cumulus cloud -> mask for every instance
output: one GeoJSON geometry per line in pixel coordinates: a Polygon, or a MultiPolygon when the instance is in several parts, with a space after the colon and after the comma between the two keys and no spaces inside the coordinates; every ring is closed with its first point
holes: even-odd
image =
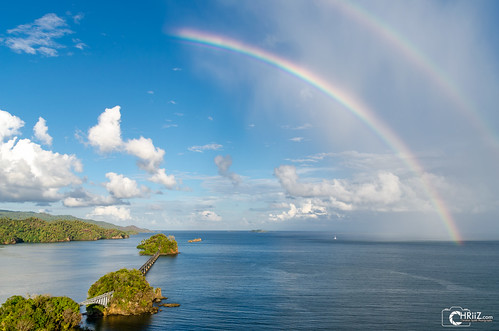
{"type": "Polygon", "coordinates": [[[20,53],[36,54],[38,53],[49,57],[58,56],[58,49],[66,47],[56,41],[54,41],[74,32],[68,28],[65,20],[53,13],[49,13],[35,20],[34,22],[20,25],[15,28],[7,30],[9,37],[5,38],[4,44],[15,52],[20,53]]]}
{"type": "Polygon", "coordinates": [[[114,219],[122,221],[131,219],[130,209],[126,207],[108,206],[100,206],[95,208],[94,208],[93,212],[88,215],[89,216],[109,216],[114,218],[114,219]]]}
{"type": "Polygon", "coordinates": [[[214,161],[218,169],[218,172],[220,176],[230,179],[233,184],[236,185],[240,183],[241,181],[241,177],[237,174],[233,172],[229,171],[229,169],[232,164],[232,159],[230,155],[226,155],[225,157],[219,155],[214,158],[214,161]]]}
{"type": "Polygon", "coordinates": [[[145,170],[150,173],[155,173],[163,160],[165,152],[163,149],[155,147],[151,139],[142,137],[138,139],[129,139],[125,145],[126,152],[139,158],[138,165],[141,169],[145,170]]]}
{"type": "Polygon", "coordinates": [[[326,216],[328,213],[326,207],[318,205],[313,204],[312,200],[308,200],[300,207],[296,207],[296,205],[292,203],[289,204],[289,210],[276,215],[272,214],[269,215],[269,219],[273,221],[283,221],[296,218],[312,219],[316,219],[322,216],[326,216]]]}
{"type": "Polygon", "coordinates": [[[61,189],[68,186],[81,184],[81,180],[73,172],[82,172],[82,163],[73,155],[61,154],[45,150],[39,145],[28,139],[19,139],[14,137],[7,141],[3,139],[19,133],[19,129],[24,125],[23,121],[7,112],[0,110],[0,201],[23,201],[44,202],[56,201],[62,198],[61,189]]]}
{"type": "Polygon", "coordinates": [[[12,115],[6,111],[0,110],[0,142],[3,142],[4,138],[7,138],[17,134],[19,134],[19,129],[24,126],[24,123],[19,117],[12,115]]]}
{"type": "Polygon", "coordinates": [[[203,152],[207,150],[219,150],[223,148],[223,146],[219,144],[213,143],[212,144],[208,144],[200,146],[192,146],[188,148],[189,151],[202,153],[203,152]]]}
{"type": "Polygon", "coordinates": [[[166,170],[160,167],[165,154],[164,150],[154,145],[152,139],[141,137],[137,139],[131,139],[123,141],[121,135],[121,128],[120,124],[121,120],[120,105],[106,110],[98,117],[98,124],[89,129],[88,136],[88,140],[91,145],[98,148],[99,151],[104,153],[109,152],[124,152],[130,155],[137,157],[137,166],[151,175],[148,179],[152,182],[160,184],[169,189],[173,189],[177,184],[174,175],[166,175],[166,170]]]}
{"type": "Polygon", "coordinates": [[[175,178],[174,175],[167,175],[165,169],[157,169],[153,175],[149,177],[149,180],[156,183],[163,185],[164,187],[168,189],[172,189],[176,187],[177,183],[175,178]]]}
{"type": "Polygon", "coordinates": [[[126,177],[122,175],[117,174],[113,172],[110,172],[105,175],[110,180],[105,186],[109,193],[116,198],[120,199],[124,199],[138,197],[142,196],[147,189],[145,187],[139,188],[139,187],[136,181],[126,177]]]}
{"type": "Polygon", "coordinates": [[[386,172],[379,172],[374,177],[370,176],[362,181],[354,181],[342,179],[322,180],[318,182],[301,182],[294,166],[283,165],[275,169],[274,173],[286,193],[291,196],[308,198],[312,197],[329,199],[331,207],[343,210],[360,209],[372,209],[376,210],[395,208],[395,204],[401,201],[405,192],[408,191],[402,184],[398,176],[392,173],[386,172]]]}
{"type": "Polygon", "coordinates": [[[114,106],[116,107],[106,109],[98,118],[98,124],[89,129],[88,136],[89,143],[93,146],[98,148],[100,152],[105,153],[113,151],[122,148],[123,142],[121,136],[121,132],[120,121],[121,119],[120,106],[114,106]]]}
{"type": "Polygon", "coordinates": [[[212,211],[206,210],[198,213],[198,216],[202,219],[200,220],[208,221],[212,221],[217,222],[222,220],[222,218],[214,212],[212,211]]]}
{"type": "Polygon", "coordinates": [[[38,121],[34,127],[34,134],[37,139],[44,144],[50,146],[52,143],[52,138],[48,133],[48,127],[47,127],[45,119],[44,119],[40,116],[38,121]]]}

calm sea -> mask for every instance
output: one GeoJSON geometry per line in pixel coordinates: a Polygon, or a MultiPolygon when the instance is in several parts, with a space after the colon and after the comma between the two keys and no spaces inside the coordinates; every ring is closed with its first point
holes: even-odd
{"type": "MultiPolygon", "coordinates": [[[[182,304],[177,308],[163,308],[158,314],[150,316],[105,318],[99,322],[87,322],[87,326],[97,330],[232,330],[289,329],[334,330],[442,330],[442,310],[456,306],[496,318],[493,322],[472,322],[469,329],[499,330],[499,242],[468,242],[461,245],[450,243],[388,243],[335,240],[331,233],[287,232],[254,233],[250,232],[167,232],[176,236],[181,254],[175,257],[160,257],[146,276],[152,286],[161,287],[167,302],[182,304]],[[187,240],[199,237],[204,241],[188,244],[187,240]]],[[[123,268],[139,268],[148,258],[137,254],[136,244],[150,235],[138,235],[126,240],[106,240],[94,242],[76,242],[52,244],[22,244],[0,247],[0,303],[15,294],[40,294],[65,295],[82,302],[90,285],[105,273],[123,268]]]]}

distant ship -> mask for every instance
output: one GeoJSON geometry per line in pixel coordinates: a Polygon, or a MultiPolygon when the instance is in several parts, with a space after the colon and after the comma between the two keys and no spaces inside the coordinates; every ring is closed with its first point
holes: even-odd
{"type": "Polygon", "coordinates": [[[337,240],[337,238],[338,237],[334,236],[334,240],[337,240]]]}

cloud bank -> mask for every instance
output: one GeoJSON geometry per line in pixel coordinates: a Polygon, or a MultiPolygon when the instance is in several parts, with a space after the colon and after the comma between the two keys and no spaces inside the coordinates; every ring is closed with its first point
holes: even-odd
{"type": "MultiPolygon", "coordinates": [[[[16,135],[20,134],[19,129],[23,127],[24,123],[21,119],[5,111],[0,110],[0,201],[37,202],[52,202],[60,200],[64,196],[60,189],[73,185],[79,185],[83,181],[73,173],[83,171],[81,162],[73,155],[55,153],[51,151],[44,150],[41,146],[28,139],[20,139],[16,135]]],[[[41,128],[40,121],[36,124],[41,128]]]]}

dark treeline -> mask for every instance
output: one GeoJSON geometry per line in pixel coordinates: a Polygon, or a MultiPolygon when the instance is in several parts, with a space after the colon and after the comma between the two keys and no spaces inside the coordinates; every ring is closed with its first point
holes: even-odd
{"type": "Polygon", "coordinates": [[[64,242],[62,241],[80,241],[106,239],[128,238],[128,233],[115,229],[105,229],[96,225],[74,220],[73,221],[63,220],[52,222],[48,222],[35,218],[31,218],[23,220],[14,220],[6,218],[0,218],[0,244],[13,244],[22,242],[31,243],[64,242]]]}

